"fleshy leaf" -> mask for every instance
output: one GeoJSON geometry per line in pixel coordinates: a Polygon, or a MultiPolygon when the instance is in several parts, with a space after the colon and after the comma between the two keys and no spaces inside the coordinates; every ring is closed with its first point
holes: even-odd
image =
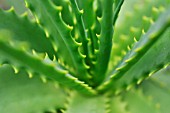
{"type": "Polygon", "coordinates": [[[62,109],[64,108],[64,104],[66,101],[66,96],[67,96],[64,90],[61,88],[55,83],[55,84],[52,82],[43,83],[41,79],[37,76],[36,75],[32,78],[29,78],[27,73],[25,71],[21,71],[17,74],[15,74],[13,69],[8,65],[4,65],[0,67],[0,112],[3,113],[42,113],[46,110],[53,109],[62,109]]]}
{"type": "Polygon", "coordinates": [[[106,97],[104,96],[88,97],[82,95],[74,92],[72,92],[70,96],[70,97],[67,109],[65,112],[66,113],[105,113],[106,111],[105,107],[106,97]]]}
{"type": "Polygon", "coordinates": [[[123,95],[117,96],[113,95],[115,96],[113,96],[109,98],[108,107],[108,112],[106,113],[130,113],[132,112],[128,112],[127,108],[126,110],[127,103],[123,101],[122,96],[123,95]]]}
{"type": "Polygon", "coordinates": [[[122,95],[124,99],[123,99],[127,104],[127,110],[131,113],[160,113],[158,108],[157,110],[156,107],[151,101],[148,100],[150,99],[145,98],[145,97],[142,93],[141,91],[136,90],[132,90],[127,92],[123,95],[122,95]]]}
{"type": "Polygon", "coordinates": [[[151,72],[161,68],[165,65],[170,62],[170,58],[169,43],[169,29],[167,29],[170,24],[170,17],[169,10],[166,11],[166,12],[162,14],[160,18],[156,21],[154,25],[152,25],[147,33],[141,37],[141,38],[126,55],[122,61],[119,64],[116,69],[112,72],[110,77],[106,79],[105,83],[98,88],[101,89],[106,89],[112,86],[114,92],[117,90],[121,90],[129,87],[135,83],[141,83],[138,81],[142,81],[144,76],[150,75],[151,72]],[[145,65],[145,67],[143,67],[144,63],[148,62],[145,65]],[[161,49],[160,47],[161,44],[161,49]],[[153,57],[156,56],[158,57],[153,57]]]}
{"type": "Polygon", "coordinates": [[[27,15],[20,17],[15,14],[14,9],[11,9],[8,11],[9,12],[0,10],[0,29],[0,35],[4,35],[2,34],[5,33],[10,34],[13,39],[13,40],[17,41],[21,41],[28,44],[31,48],[38,52],[48,53],[49,56],[52,60],[55,53],[55,52],[52,45],[49,40],[46,36],[44,32],[37,24],[32,22],[28,19],[27,15]]]}
{"type": "Polygon", "coordinates": [[[109,65],[108,72],[116,68],[117,67],[115,67],[118,63],[125,55],[133,45],[137,41],[141,38],[141,34],[142,36],[149,28],[159,16],[168,6],[168,5],[170,2],[169,0],[136,0],[138,1],[132,0],[125,0],[125,1],[120,12],[120,14],[117,22],[115,26],[114,34],[113,39],[113,43],[111,55],[109,65]]]}
{"type": "Polygon", "coordinates": [[[47,77],[48,78],[55,80],[61,84],[65,86],[67,86],[71,88],[76,89],[81,92],[85,94],[95,94],[95,91],[90,87],[88,85],[69,74],[68,71],[65,70],[55,64],[55,63],[43,61],[42,59],[38,58],[33,55],[30,54],[21,48],[17,48],[17,46],[14,42],[12,47],[9,43],[10,41],[7,39],[11,37],[0,36],[0,52],[1,54],[0,59],[0,63],[8,62],[9,63],[17,67],[26,67],[29,71],[29,69],[34,72],[36,72],[47,77]]]}
{"type": "Polygon", "coordinates": [[[61,14],[62,6],[57,6],[50,0],[42,0],[44,1],[36,0],[26,0],[26,4],[34,14],[38,23],[44,27],[48,33],[54,40],[57,47],[59,59],[69,66],[68,70],[72,72],[74,75],[72,76],[75,76],[82,80],[87,81],[88,76],[87,69],[88,68],[85,64],[84,61],[84,57],[86,57],[82,55],[78,49],[78,47],[82,44],[78,44],[71,35],[71,31],[73,28],[65,23],[62,18],[61,14]]]}
{"type": "Polygon", "coordinates": [[[165,69],[164,69],[160,71],[154,75],[148,80],[143,82],[139,88],[140,89],[142,89],[144,94],[146,97],[151,99],[154,103],[157,108],[158,109],[159,109],[161,113],[168,113],[170,112],[169,108],[170,106],[169,101],[170,103],[170,90],[169,86],[170,74],[169,68],[165,69]]]}
{"type": "Polygon", "coordinates": [[[101,0],[101,3],[103,8],[102,13],[102,17],[100,18],[101,30],[99,37],[99,45],[100,43],[99,49],[97,55],[97,60],[95,65],[94,76],[94,81],[96,86],[100,84],[103,80],[107,67],[110,55],[112,44],[113,27],[113,11],[112,13],[113,5],[114,1],[112,0],[107,1],[105,0],[101,0]]]}

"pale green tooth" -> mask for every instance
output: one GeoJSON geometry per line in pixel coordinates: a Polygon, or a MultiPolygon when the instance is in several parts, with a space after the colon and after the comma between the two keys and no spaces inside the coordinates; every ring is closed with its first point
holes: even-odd
{"type": "Polygon", "coordinates": [[[142,28],[142,33],[143,35],[146,34],[145,30],[143,29],[142,28]]]}
{"type": "Polygon", "coordinates": [[[94,50],[95,54],[98,54],[99,50],[97,49],[94,50]]]}
{"type": "Polygon", "coordinates": [[[85,63],[85,60],[82,61],[84,66],[86,69],[90,69],[90,66],[85,63]]]}
{"type": "Polygon", "coordinates": [[[126,91],[129,91],[134,85],[133,84],[129,84],[126,88],[126,91]]]}
{"type": "MultiPolygon", "coordinates": [[[[82,42],[77,42],[75,39],[77,38],[75,37],[71,39],[73,40],[73,41],[77,46],[81,47],[79,46],[82,46],[82,42]]],[[[77,35],[79,36],[78,33],[77,35]]]]}
{"type": "Polygon", "coordinates": [[[150,18],[144,15],[142,18],[144,21],[149,21],[150,19],[150,18]]]}
{"type": "Polygon", "coordinates": [[[161,11],[156,7],[153,6],[152,9],[153,12],[158,13],[161,11]]]}
{"type": "Polygon", "coordinates": [[[127,48],[130,52],[131,49],[130,46],[128,44],[127,48]]]}
{"type": "Polygon", "coordinates": [[[79,10],[80,14],[82,15],[84,12],[83,8],[82,10],[79,10]]]}
{"type": "Polygon", "coordinates": [[[149,21],[153,26],[154,22],[154,21],[151,17],[149,21]]]}
{"type": "Polygon", "coordinates": [[[12,6],[11,5],[10,9],[6,10],[6,12],[10,13],[10,12],[14,14],[16,14],[15,11],[14,7],[12,6]]]}
{"type": "Polygon", "coordinates": [[[77,23],[76,17],[74,15],[73,18],[73,22],[75,26],[77,23]]]}
{"type": "Polygon", "coordinates": [[[39,23],[40,25],[40,21],[36,15],[34,15],[35,19],[38,25],[39,23]]]}
{"type": "Polygon", "coordinates": [[[138,86],[141,82],[142,82],[144,78],[143,77],[139,79],[137,81],[138,86]]]}
{"type": "Polygon", "coordinates": [[[33,78],[33,75],[31,71],[27,71],[29,78],[33,78]]]}
{"type": "Polygon", "coordinates": [[[33,48],[32,50],[32,54],[36,56],[37,56],[37,54],[33,48]]]}
{"type": "Polygon", "coordinates": [[[114,94],[117,95],[119,95],[121,93],[121,89],[117,89],[114,94]]]}
{"type": "Polygon", "coordinates": [[[46,77],[42,75],[43,76],[40,76],[41,79],[43,83],[47,83],[47,78],[46,77]]]}
{"type": "Polygon", "coordinates": [[[131,26],[130,29],[131,33],[132,31],[133,33],[138,31],[138,28],[131,26]]]}
{"type": "Polygon", "coordinates": [[[124,64],[124,65],[115,69],[116,70],[118,71],[121,70],[126,67],[126,64],[124,64]]]}
{"type": "Polygon", "coordinates": [[[46,28],[43,28],[45,32],[46,37],[49,38],[50,36],[50,34],[46,28]]]}
{"type": "Polygon", "coordinates": [[[165,70],[170,64],[169,62],[167,65],[166,63],[163,67],[165,70]]]}
{"type": "Polygon", "coordinates": [[[67,25],[67,28],[72,31],[73,30],[73,26],[67,25]]]}
{"type": "Polygon", "coordinates": [[[150,77],[158,70],[153,70],[155,71],[150,72],[148,76],[150,77]]]}
{"type": "Polygon", "coordinates": [[[136,38],[137,37],[134,37],[134,41],[135,43],[138,42],[136,38]]]}
{"type": "Polygon", "coordinates": [[[53,55],[53,61],[56,62],[57,60],[55,55],[53,55]]]}
{"type": "Polygon", "coordinates": [[[29,5],[27,1],[25,0],[24,0],[25,4],[25,7],[28,8],[29,8],[29,5]]]}
{"type": "Polygon", "coordinates": [[[134,56],[133,56],[126,60],[124,61],[127,63],[133,60],[136,56],[135,54],[134,56]]]}
{"type": "Polygon", "coordinates": [[[15,75],[16,74],[20,71],[19,70],[17,67],[13,66],[12,66],[14,70],[15,75]]]}
{"type": "Polygon", "coordinates": [[[96,34],[96,36],[99,40],[100,38],[100,34],[96,34]]]}
{"type": "Polygon", "coordinates": [[[28,12],[25,12],[21,14],[22,19],[23,18],[27,18],[28,16],[28,12]]]}
{"type": "Polygon", "coordinates": [[[102,20],[102,18],[97,16],[97,20],[98,20],[100,24],[102,20]]]}
{"type": "Polygon", "coordinates": [[[121,53],[123,56],[127,54],[128,53],[124,50],[122,50],[121,53]]]}

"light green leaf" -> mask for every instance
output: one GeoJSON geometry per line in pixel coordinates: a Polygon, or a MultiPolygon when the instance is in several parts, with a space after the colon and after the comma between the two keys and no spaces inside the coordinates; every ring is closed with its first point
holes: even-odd
{"type": "Polygon", "coordinates": [[[49,57],[52,59],[54,58],[52,57],[56,54],[52,45],[49,40],[50,39],[47,39],[44,32],[37,24],[30,21],[27,17],[27,15],[24,16],[26,17],[20,17],[16,15],[13,9],[12,8],[9,12],[0,10],[0,29],[0,35],[7,35],[7,34],[11,36],[15,41],[20,41],[26,43],[33,49],[38,52],[48,53],[49,57]]]}
{"type": "Polygon", "coordinates": [[[88,97],[82,95],[74,92],[72,92],[70,97],[68,106],[66,111],[64,112],[67,113],[104,113],[106,112],[105,107],[106,97],[104,96],[88,97]]]}
{"type": "Polygon", "coordinates": [[[47,77],[48,78],[55,80],[61,84],[68,87],[75,89],[77,89],[77,91],[79,91],[85,94],[92,94],[92,95],[96,93],[93,89],[83,82],[78,80],[78,79],[69,74],[68,72],[57,65],[57,63],[49,62],[47,62],[35,56],[30,54],[21,48],[17,47],[17,44],[13,43],[13,46],[10,45],[10,40],[8,40],[7,39],[11,37],[7,37],[0,36],[0,55],[1,53],[0,59],[0,63],[8,62],[9,63],[17,67],[17,68],[26,67],[28,71],[31,70],[32,72],[36,72],[47,77]],[[5,42],[4,39],[6,39],[6,40],[5,42]]]}
{"type": "Polygon", "coordinates": [[[156,106],[143,95],[141,91],[136,90],[132,90],[127,92],[123,95],[121,96],[123,96],[123,100],[127,103],[127,107],[126,105],[127,110],[131,113],[160,113],[158,108],[157,110],[156,107],[156,106]]]}
{"type": "Polygon", "coordinates": [[[43,83],[41,79],[36,75],[32,78],[29,78],[27,73],[25,71],[21,71],[17,74],[15,74],[13,69],[8,65],[4,65],[0,67],[0,112],[3,113],[42,113],[46,110],[53,109],[62,109],[64,108],[64,104],[66,101],[66,96],[67,96],[64,90],[61,88],[55,83],[55,84],[52,82],[43,83]]]}
{"type": "Polygon", "coordinates": [[[48,33],[54,40],[57,47],[59,59],[69,66],[68,69],[72,74],[73,72],[73,76],[75,76],[82,80],[87,81],[88,74],[87,71],[87,67],[84,61],[84,55],[82,55],[78,49],[78,48],[81,44],[76,43],[74,38],[71,35],[71,31],[73,28],[65,23],[62,18],[61,14],[62,6],[57,6],[50,0],[42,0],[44,1],[36,0],[26,0],[27,5],[34,14],[38,23],[44,27],[48,33]]]}
{"type": "Polygon", "coordinates": [[[133,0],[125,0],[125,1],[120,12],[120,14],[117,21],[115,26],[115,30],[113,38],[113,43],[111,55],[108,72],[109,72],[117,67],[114,67],[117,65],[120,60],[122,60],[122,59],[129,50],[129,48],[132,48],[133,44],[140,39],[142,34],[148,31],[149,27],[150,26],[155,22],[160,15],[168,6],[168,5],[170,2],[169,0],[133,0]]]}
{"type": "Polygon", "coordinates": [[[170,62],[169,39],[169,29],[167,29],[170,24],[170,17],[169,10],[167,10],[155,23],[155,24],[151,26],[148,32],[144,35],[141,38],[126,55],[123,59],[119,64],[116,69],[112,72],[110,77],[106,79],[105,83],[98,88],[102,90],[105,89],[112,87],[114,92],[118,90],[122,90],[126,88],[129,89],[133,84],[140,83],[146,76],[150,75],[151,72],[161,68],[165,65],[170,62]],[[161,44],[161,49],[160,47],[161,44]]]}
{"type": "Polygon", "coordinates": [[[169,87],[170,83],[169,85],[170,81],[169,83],[170,77],[170,73],[169,68],[165,69],[164,69],[160,71],[154,75],[148,80],[142,83],[142,84],[139,88],[143,90],[144,95],[152,100],[157,108],[158,109],[160,110],[160,113],[168,113],[170,112],[169,107],[170,109],[170,103],[169,105],[170,99],[170,89],[169,87]]]}

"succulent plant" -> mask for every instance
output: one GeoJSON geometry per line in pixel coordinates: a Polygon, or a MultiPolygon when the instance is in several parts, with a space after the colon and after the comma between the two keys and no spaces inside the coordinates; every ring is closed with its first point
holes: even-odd
{"type": "MultiPolygon", "coordinates": [[[[169,113],[170,101],[170,87],[169,89],[170,71],[167,67],[170,63],[170,0],[126,0],[128,1],[120,0],[25,0],[26,10],[20,10],[23,14],[18,14],[17,8],[22,6],[12,7],[8,10],[1,9],[0,12],[0,99],[0,113],[169,113]]],[[[16,0],[14,4],[21,4],[16,0]]]]}

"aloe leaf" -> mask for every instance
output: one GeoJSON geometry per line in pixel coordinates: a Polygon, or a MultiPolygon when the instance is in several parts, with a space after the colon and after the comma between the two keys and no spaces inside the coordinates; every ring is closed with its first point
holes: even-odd
{"type": "Polygon", "coordinates": [[[30,9],[34,14],[37,20],[37,22],[41,24],[48,33],[54,40],[57,47],[59,59],[65,63],[69,66],[68,70],[75,74],[73,75],[79,77],[79,79],[86,81],[87,77],[88,77],[87,68],[88,68],[85,63],[84,60],[85,55],[82,55],[78,49],[78,46],[79,48],[80,44],[76,43],[74,39],[71,35],[71,33],[72,27],[69,26],[65,24],[66,23],[62,20],[61,13],[62,7],[60,6],[56,6],[52,1],[48,0],[38,1],[40,0],[26,0],[27,7],[31,8],[30,9]],[[69,56],[70,58],[67,57],[69,56]]]}
{"type": "Polygon", "coordinates": [[[94,23],[95,17],[95,13],[93,12],[95,12],[93,7],[94,1],[92,0],[77,0],[77,3],[81,11],[82,9],[83,11],[83,17],[82,15],[85,24],[85,28],[87,29],[91,27],[94,23]]]}
{"type": "Polygon", "coordinates": [[[115,0],[115,4],[113,18],[113,25],[115,25],[115,23],[118,17],[118,15],[122,6],[124,2],[124,0],[115,0]]]}
{"type": "Polygon", "coordinates": [[[165,65],[170,62],[169,59],[170,59],[169,52],[170,54],[169,47],[169,30],[170,29],[166,30],[170,24],[170,17],[169,10],[166,11],[166,12],[162,14],[160,18],[156,21],[154,25],[152,25],[147,33],[141,37],[141,38],[133,47],[127,54],[114,71],[112,72],[110,77],[106,79],[105,83],[98,88],[101,89],[108,89],[111,85],[114,91],[119,90],[130,87],[130,85],[134,84],[139,83],[144,79],[144,76],[153,74],[151,72],[161,68],[165,65]],[[145,67],[141,66],[146,62],[145,67]],[[162,48],[158,47],[161,45],[162,48]],[[143,67],[142,69],[140,68],[143,67]]]}
{"type": "Polygon", "coordinates": [[[101,26],[101,32],[99,36],[100,45],[99,50],[97,54],[97,60],[95,65],[95,69],[94,74],[95,72],[94,78],[96,85],[99,85],[102,80],[103,80],[105,72],[107,68],[108,63],[110,55],[110,53],[112,45],[113,25],[112,27],[113,21],[113,16],[112,12],[113,4],[113,0],[105,1],[107,0],[102,0],[101,3],[103,8],[102,15],[100,22],[101,26]],[[102,57],[105,56],[105,58],[102,57]]]}
{"type": "Polygon", "coordinates": [[[4,65],[0,67],[0,109],[1,113],[41,113],[45,111],[45,110],[54,109],[62,109],[64,108],[64,104],[66,101],[66,96],[67,96],[64,90],[60,88],[59,87],[55,82],[55,84],[52,82],[43,83],[41,79],[37,76],[32,77],[34,78],[29,78],[27,73],[24,71],[23,70],[21,71],[17,74],[15,74],[13,69],[8,65],[4,65]]]}
{"type": "Polygon", "coordinates": [[[141,38],[141,34],[142,36],[149,28],[159,16],[168,6],[168,5],[170,2],[167,0],[148,0],[136,1],[132,0],[130,1],[125,1],[120,12],[118,20],[115,26],[115,29],[113,39],[113,45],[110,59],[108,72],[109,72],[114,69],[117,64],[125,55],[133,45],[133,44],[141,38]]]}
{"type": "Polygon", "coordinates": [[[35,23],[31,22],[27,17],[27,15],[20,17],[15,14],[14,9],[9,9],[11,10],[7,11],[0,10],[0,18],[0,35],[7,34],[11,35],[12,39],[16,41],[27,42],[28,46],[29,46],[36,51],[39,52],[47,53],[52,60],[54,58],[52,57],[56,54],[52,45],[49,41],[49,39],[47,39],[45,34],[43,30],[35,23]]]}
{"type": "Polygon", "coordinates": [[[152,77],[148,78],[148,80],[144,81],[142,84],[131,90],[120,95],[123,97],[123,102],[124,100],[127,104],[126,108],[128,108],[126,109],[132,113],[140,112],[143,113],[143,112],[148,113],[152,112],[152,113],[156,112],[157,113],[169,113],[169,104],[170,98],[169,100],[170,94],[169,82],[170,74],[169,67],[164,69],[163,69],[154,74],[152,77]],[[150,111],[148,110],[152,110],[155,109],[155,111],[150,111]]]}
{"type": "Polygon", "coordinates": [[[148,80],[143,82],[139,87],[139,89],[141,89],[146,97],[153,101],[155,105],[157,108],[158,109],[159,109],[161,113],[169,113],[170,109],[169,111],[170,104],[169,106],[170,96],[170,90],[169,85],[170,73],[169,68],[165,69],[164,69],[155,74],[148,80]]]}
{"type": "Polygon", "coordinates": [[[123,100],[121,96],[121,95],[117,96],[114,96],[110,97],[108,103],[107,103],[108,105],[107,110],[108,108],[108,113],[130,113],[127,109],[127,103],[124,101],[123,100]]]}
{"type": "Polygon", "coordinates": [[[75,24],[77,25],[75,25],[79,30],[79,32],[81,36],[81,40],[83,48],[84,54],[86,55],[86,59],[87,61],[85,62],[91,62],[87,60],[89,60],[89,54],[87,44],[88,43],[87,36],[85,29],[84,22],[82,18],[83,11],[82,13],[78,7],[77,2],[76,0],[70,0],[70,1],[72,8],[72,9],[75,14],[76,21],[75,24]]]}
{"type": "Polygon", "coordinates": [[[74,23],[73,20],[72,16],[73,18],[72,10],[70,6],[69,0],[61,0],[63,1],[59,0],[52,0],[54,3],[55,4],[58,6],[62,6],[62,11],[61,12],[62,18],[66,24],[67,23],[69,25],[73,26],[74,23]]]}
{"type": "Polygon", "coordinates": [[[83,10],[83,14],[82,15],[84,22],[86,30],[87,30],[88,38],[90,38],[92,45],[94,46],[93,51],[94,53],[94,49],[98,49],[98,39],[96,35],[96,34],[100,32],[100,29],[97,27],[99,27],[98,23],[99,24],[97,20],[97,16],[96,18],[97,15],[95,13],[97,9],[96,8],[98,7],[98,3],[97,5],[96,1],[90,0],[77,0],[78,5],[81,10],[83,10]]]}
{"type": "Polygon", "coordinates": [[[126,105],[127,110],[131,113],[160,113],[159,109],[156,109],[156,106],[151,102],[153,101],[151,101],[143,95],[141,91],[137,90],[132,90],[127,92],[126,91],[125,95],[121,95],[123,96],[123,100],[127,103],[127,107],[126,105]]]}
{"type": "Polygon", "coordinates": [[[17,14],[21,14],[25,12],[28,12],[28,10],[25,6],[24,0],[14,0],[16,1],[12,0],[6,0],[6,1],[10,7],[11,6],[14,7],[14,8],[17,13],[17,14]]]}
{"type": "Polygon", "coordinates": [[[22,48],[16,46],[18,45],[14,43],[12,43],[13,46],[10,45],[10,37],[0,36],[0,51],[1,55],[0,58],[0,62],[5,63],[7,62],[17,67],[17,68],[24,67],[28,68],[29,71],[29,68],[32,72],[36,72],[47,77],[48,78],[55,80],[61,84],[65,86],[67,86],[71,88],[76,89],[84,94],[96,94],[96,92],[90,87],[86,84],[83,83],[85,82],[80,81],[76,78],[69,74],[68,71],[62,69],[62,68],[51,62],[48,62],[42,61],[42,59],[36,57],[30,54],[27,53],[26,50],[22,50],[22,48]]]}
{"type": "Polygon", "coordinates": [[[70,97],[67,109],[64,113],[105,113],[106,111],[105,106],[106,98],[105,96],[101,96],[91,97],[90,98],[74,92],[72,92],[70,96],[70,97]]]}

